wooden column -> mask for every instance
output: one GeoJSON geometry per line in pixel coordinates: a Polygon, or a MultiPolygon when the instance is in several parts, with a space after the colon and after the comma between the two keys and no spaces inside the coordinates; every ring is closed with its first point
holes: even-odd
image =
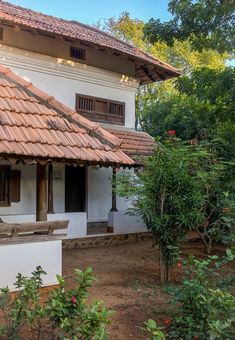
{"type": "Polygon", "coordinates": [[[116,188],[116,170],[117,169],[113,168],[112,186],[112,207],[110,211],[118,211],[117,206],[116,188]]]}
{"type": "Polygon", "coordinates": [[[48,214],[54,214],[53,199],[53,166],[54,165],[50,164],[48,166],[48,211],[47,209],[48,214]]]}
{"type": "Polygon", "coordinates": [[[37,175],[36,182],[36,221],[46,221],[47,219],[47,208],[46,189],[46,165],[42,165],[38,163],[37,164],[37,172],[36,177],[37,175]]]}

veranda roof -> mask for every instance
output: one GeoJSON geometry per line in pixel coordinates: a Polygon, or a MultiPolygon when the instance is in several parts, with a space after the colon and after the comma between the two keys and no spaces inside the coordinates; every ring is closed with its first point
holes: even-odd
{"type": "Polygon", "coordinates": [[[23,79],[5,67],[0,65],[0,159],[21,160],[30,162],[35,161],[43,163],[48,161],[84,164],[83,163],[109,165],[121,165],[130,166],[134,164],[133,160],[118,148],[122,141],[95,123],[81,116],[75,111],[69,108],[23,79]]]}
{"type": "Polygon", "coordinates": [[[47,35],[52,37],[57,36],[74,41],[81,42],[87,46],[91,46],[102,51],[106,51],[117,56],[121,55],[123,57],[135,63],[135,75],[141,82],[141,84],[145,84],[178,76],[180,75],[180,71],[172,66],[153,57],[141,51],[133,45],[124,42],[106,33],[95,28],[76,21],[70,21],[47,15],[28,9],[13,5],[4,1],[0,1],[0,22],[4,25],[16,26],[25,30],[32,31],[33,33],[37,32],[38,34],[47,35]]]}
{"type": "Polygon", "coordinates": [[[103,124],[102,126],[109,132],[113,134],[113,135],[121,140],[121,142],[120,147],[123,152],[132,158],[136,158],[144,156],[150,156],[153,152],[154,148],[156,147],[156,143],[153,137],[151,137],[148,133],[141,131],[137,131],[133,129],[119,126],[110,126],[103,124]]]}

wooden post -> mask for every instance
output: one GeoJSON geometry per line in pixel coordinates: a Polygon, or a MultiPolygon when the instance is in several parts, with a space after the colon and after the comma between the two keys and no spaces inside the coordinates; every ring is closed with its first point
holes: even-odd
{"type": "Polygon", "coordinates": [[[112,186],[112,207],[110,211],[115,212],[113,211],[118,211],[117,206],[116,191],[116,170],[117,169],[113,168],[112,186]]]}
{"type": "Polygon", "coordinates": [[[47,213],[50,214],[54,214],[53,203],[53,166],[54,165],[50,164],[48,166],[48,208],[47,213]]]}
{"type": "Polygon", "coordinates": [[[37,164],[37,172],[36,177],[37,175],[36,184],[36,221],[46,221],[47,219],[47,213],[46,194],[46,165],[42,165],[38,163],[37,164]]]}

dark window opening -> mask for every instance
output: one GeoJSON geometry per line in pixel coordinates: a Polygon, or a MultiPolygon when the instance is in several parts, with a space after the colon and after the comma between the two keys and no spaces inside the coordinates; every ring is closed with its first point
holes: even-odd
{"type": "Polygon", "coordinates": [[[71,46],[70,49],[70,56],[71,58],[81,60],[85,60],[86,58],[86,50],[84,49],[79,48],[71,46]]]}
{"type": "Polygon", "coordinates": [[[71,166],[65,166],[65,212],[85,212],[86,187],[86,168],[85,166],[81,167],[79,166],[75,167],[71,166]]]}
{"type": "Polygon", "coordinates": [[[114,124],[125,125],[125,103],[116,101],[109,100],[101,98],[88,96],[84,95],[76,94],[76,111],[88,118],[94,121],[100,122],[104,122],[114,124]]]}
{"type": "Polygon", "coordinates": [[[6,165],[1,165],[0,168],[0,206],[3,207],[10,206],[12,202],[20,202],[20,192],[21,174],[20,170],[11,170],[11,167],[6,165]]]}
{"type": "Polygon", "coordinates": [[[2,42],[3,38],[3,29],[4,28],[0,27],[0,39],[2,42]]]}
{"type": "Polygon", "coordinates": [[[0,166],[0,206],[9,206],[10,204],[9,196],[10,178],[10,166],[0,166]]]}

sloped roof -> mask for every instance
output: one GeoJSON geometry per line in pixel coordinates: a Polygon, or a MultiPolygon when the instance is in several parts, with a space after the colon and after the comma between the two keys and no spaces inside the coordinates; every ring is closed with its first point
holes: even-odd
{"type": "Polygon", "coordinates": [[[115,164],[128,165],[135,163],[119,149],[121,141],[95,123],[91,122],[74,111],[38,89],[8,69],[0,65],[0,157],[8,159],[16,159],[43,161],[53,160],[54,161],[70,163],[85,163],[111,165],[115,164]]]}
{"type": "Polygon", "coordinates": [[[105,125],[103,125],[104,128],[122,141],[120,145],[121,150],[126,154],[133,158],[135,158],[141,156],[148,156],[152,154],[154,149],[156,145],[155,140],[150,135],[145,132],[141,131],[137,131],[133,129],[122,127],[112,127],[105,125]]]}
{"type": "Polygon", "coordinates": [[[131,61],[135,62],[136,70],[136,77],[140,79],[144,85],[145,84],[178,76],[180,75],[180,71],[170,65],[155,58],[141,51],[133,45],[124,42],[110,35],[91,26],[86,25],[76,21],[70,21],[47,15],[28,9],[13,5],[4,1],[0,1],[0,22],[3,24],[12,24],[24,28],[29,28],[35,31],[42,32],[46,32],[53,35],[57,35],[77,41],[84,42],[94,46],[109,50],[115,54],[125,55],[131,61]]]}

